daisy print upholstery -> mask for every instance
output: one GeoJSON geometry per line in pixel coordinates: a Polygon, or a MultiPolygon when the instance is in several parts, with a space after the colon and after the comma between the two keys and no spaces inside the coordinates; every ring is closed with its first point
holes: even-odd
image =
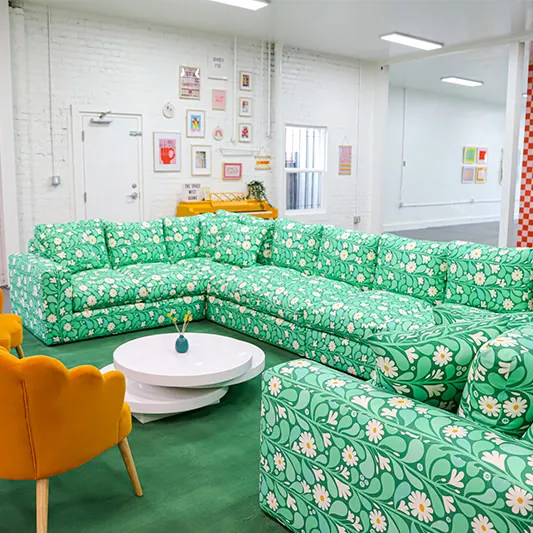
{"type": "Polygon", "coordinates": [[[486,426],[392,392],[376,388],[369,384],[307,360],[295,360],[271,369],[264,373],[261,410],[260,507],[291,531],[310,533],[360,532],[365,533],[424,533],[438,531],[444,533],[530,533],[533,522],[533,444],[495,431],[486,426]]]}

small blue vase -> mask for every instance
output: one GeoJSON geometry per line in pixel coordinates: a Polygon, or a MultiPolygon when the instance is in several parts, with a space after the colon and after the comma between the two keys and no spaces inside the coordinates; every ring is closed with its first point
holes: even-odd
{"type": "Polygon", "coordinates": [[[176,352],[181,353],[185,353],[187,352],[189,348],[189,344],[187,339],[186,339],[181,333],[177,339],[176,338],[175,346],[176,352]]]}

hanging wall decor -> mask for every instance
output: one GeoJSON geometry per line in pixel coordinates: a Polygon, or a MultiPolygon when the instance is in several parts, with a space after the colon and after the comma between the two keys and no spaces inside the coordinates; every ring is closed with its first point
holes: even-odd
{"type": "Polygon", "coordinates": [[[154,172],[177,172],[181,171],[181,133],[154,132],[153,136],[154,160],[154,172]]]}
{"type": "Polygon", "coordinates": [[[487,165],[488,163],[488,149],[486,148],[477,148],[476,161],[477,165],[487,165]]]}
{"type": "Polygon", "coordinates": [[[212,89],[212,109],[215,110],[226,111],[226,90],[212,89]]]}
{"type": "Polygon", "coordinates": [[[179,95],[181,99],[187,99],[200,100],[200,67],[193,67],[181,66],[179,69],[179,95]]]}
{"type": "Polygon", "coordinates": [[[239,115],[242,117],[251,117],[252,115],[252,101],[250,98],[244,97],[245,98],[240,98],[239,103],[240,101],[239,110],[239,115]]]}
{"type": "Polygon", "coordinates": [[[255,157],[255,170],[271,170],[271,157],[266,151],[263,146],[261,148],[255,157]]]}
{"type": "Polygon", "coordinates": [[[192,138],[205,138],[205,111],[199,110],[187,110],[186,115],[186,127],[187,137],[192,138]]]}
{"type": "Polygon", "coordinates": [[[230,70],[230,61],[228,61],[225,55],[217,48],[212,48],[208,51],[207,74],[209,79],[223,80],[225,81],[228,79],[230,70]]]}
{"type": "Polygon", "coordinates": [[[252,82],[252,75],[250,72],[242,71],[240,73],[240,90],[245,91],[252,91],[253,87],[252,82]]]}
{"type": "Polygon", "coordinates": [[[163,105],[162,112],[164,117],[169,119],[174,117],[175,113],[175,106],[170,102],[168,102],[163,105]]]}
{"type": "Polygon", "coordinates": [[[463,152],[463,164],[467,165],[470,164],[474,164],[476,163],[477,155],[477,149],[474,147],[464,147],[463,152]]]}
{"type": "Polygon", "coordinates": [[[213,137],[215,141],[222,141],[224,138],[224,132],[222,127],[220,126],[218,126],[214,128],[213,133],[213,137]]]}
{"type": "Polygon", "coordinates": [[[251,141],[252,129],[252,125],[247,123],[240,123],[239,126],[239,142],[244,143],[250,143],[251,141]]]}
{"type": "Polygon", "coordinates": [[[243,172],[242,171],[242,163],[223,163],[223,180],[238,180],[242,179],[243,172]]]}
{"type": "Polygon", "coordinates": [[[339,175],[352,175],[352,145],[340,145],[339,148],[339,172],[338,170],[339,175]]]}
{"type": "Polygon", "coordinates": [[[474,183],[474,182],[476,171],[475,167],[469,167],[465,166],[463,167],[462,168],[462,175],[461,182],[464,184],[470,184],[474,183]]]}
{"type": "Polygon", "coordinates": [[[191,148],[191,174],[194,176],[211,176],[211,146],[196,146],[192,145],[191,148]]]}
{"type": "Polygon", "coordinates": [[[476,168],[476,172],[475,183],[478,184],[482,184],[486,183],[487,179],[487,167],[478,167],[476,168]]]}

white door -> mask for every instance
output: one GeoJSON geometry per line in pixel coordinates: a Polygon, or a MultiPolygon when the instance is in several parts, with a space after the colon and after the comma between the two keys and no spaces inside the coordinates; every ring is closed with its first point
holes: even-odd
{"type": "Polygon", "coordinates": [[[139,115],[114,115],[110,113],[100,119],[98,114],[82,114],[82,131],[85,215],[87,219],[96,218],[113,221],[140,221],[142,217],[142,163],[141,159],[142,147],[142,121],[139,115]]]}

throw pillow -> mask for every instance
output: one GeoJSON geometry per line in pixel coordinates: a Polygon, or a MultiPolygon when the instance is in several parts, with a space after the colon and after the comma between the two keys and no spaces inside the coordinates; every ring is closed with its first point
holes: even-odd
{"type": "Polygon", "coordinates": [[[532,265],[533,261],[533,249],[498,248],[482,245],[457,241],[449,244],[448,267],[448,277],[446,289],[446,299],[450,302],[481,308],[500,313],[518,312],[530,309],[533,295],[532,265]]]}
{"type": "Polygon", "coordinates": [[[463,322],[451,325],[432,326],[409,333],[396,332],[376,334],[365,341],[372,349],[376,357],[374,384],[377,386],[447,410],[456,410],[460,402],[462,393],[467,381],[469,368],[477,352],[488,340],[501,334],[507,330],[533,321],[533,314],[526,313],[504,317],[480,320],[476,322],[463,322]]]}
{"type": "Polygon", "coordinates": [[[220,241],[220,232],[228,221],[217,219],[213,213],[208,213],[199,216],[201,217],[200,224],[200,232],[198,257],[213,257],[220,241]]]}
{"type": "Polygon", "coordinates": [[[321,246],[319,252],[316,273],[329,279],[345,282],[365,290],[370,289],[373,285],[376,268],[377,252],[381,236],[356,231],[352,231],[332,226],[324,226],[321,246]]]}
{"type": "Polygon", "coordinates": [[[219,233],[220,240],[219,241],[213,257],[215,261],[234,265],[242,267],[247,267],[255,264],[262,241],[263,235],[259,228],[255,228],[241,224],[228,222],[224,226],[219,233]]]}
{"type": "Polygon", "coordinates": [[[323,226],[319,225],[311,225],[284,219],[277,219],[274,225],[274,232],[272,252],[272,261],[274,265],[281,267],[290,268],[301,272],[308,275],[314,272],[322,235],[323,226]]]}
{"type": "Polygon", "coordinates": [[[162,219],[145,222],[126,222],[122,223],[106,222],[105,227],[106,239],[112,266],[116,268],[138,263],[166,262],[168,259],[164,241],[162,219]]]}
{"type": "Polygon", "coordinates": [[[458,414],[463,417],[480,423],[519,438],[526,432],[533,421],[533,326],[526,325],[515,329],[507,331],[486,343],[478,352],[470,369],[468,380],[463,393],[458,414]]]}
{"type": "Polygon", "coordinates": [[[410,239],[390,234],[383,233],[379,246],[377,266],[374,287],[380,290],[386,290],[419,298],[433,304],[441,303],[444,298],[446,279],[446,266],[447,243],[410,239]]]}
{"type": "Polygon", "coordinates": [[[40,224],[35,227],[34,233],[38,248],[39,254],[58,263],[63,267],[74,273],[86,270],[109,267],[109,259],[106,247],[102,223],[99,219],[57,224],[40,224]]]}
{"type": "Polygon", "coordinates": [[[200,216],[193,216],[189,217],[167,218],[163,219],[164,236],[168,255],[171,262],[176,262],[180,260],[196,257],[199,247],[200,225],[200,216]]]}

